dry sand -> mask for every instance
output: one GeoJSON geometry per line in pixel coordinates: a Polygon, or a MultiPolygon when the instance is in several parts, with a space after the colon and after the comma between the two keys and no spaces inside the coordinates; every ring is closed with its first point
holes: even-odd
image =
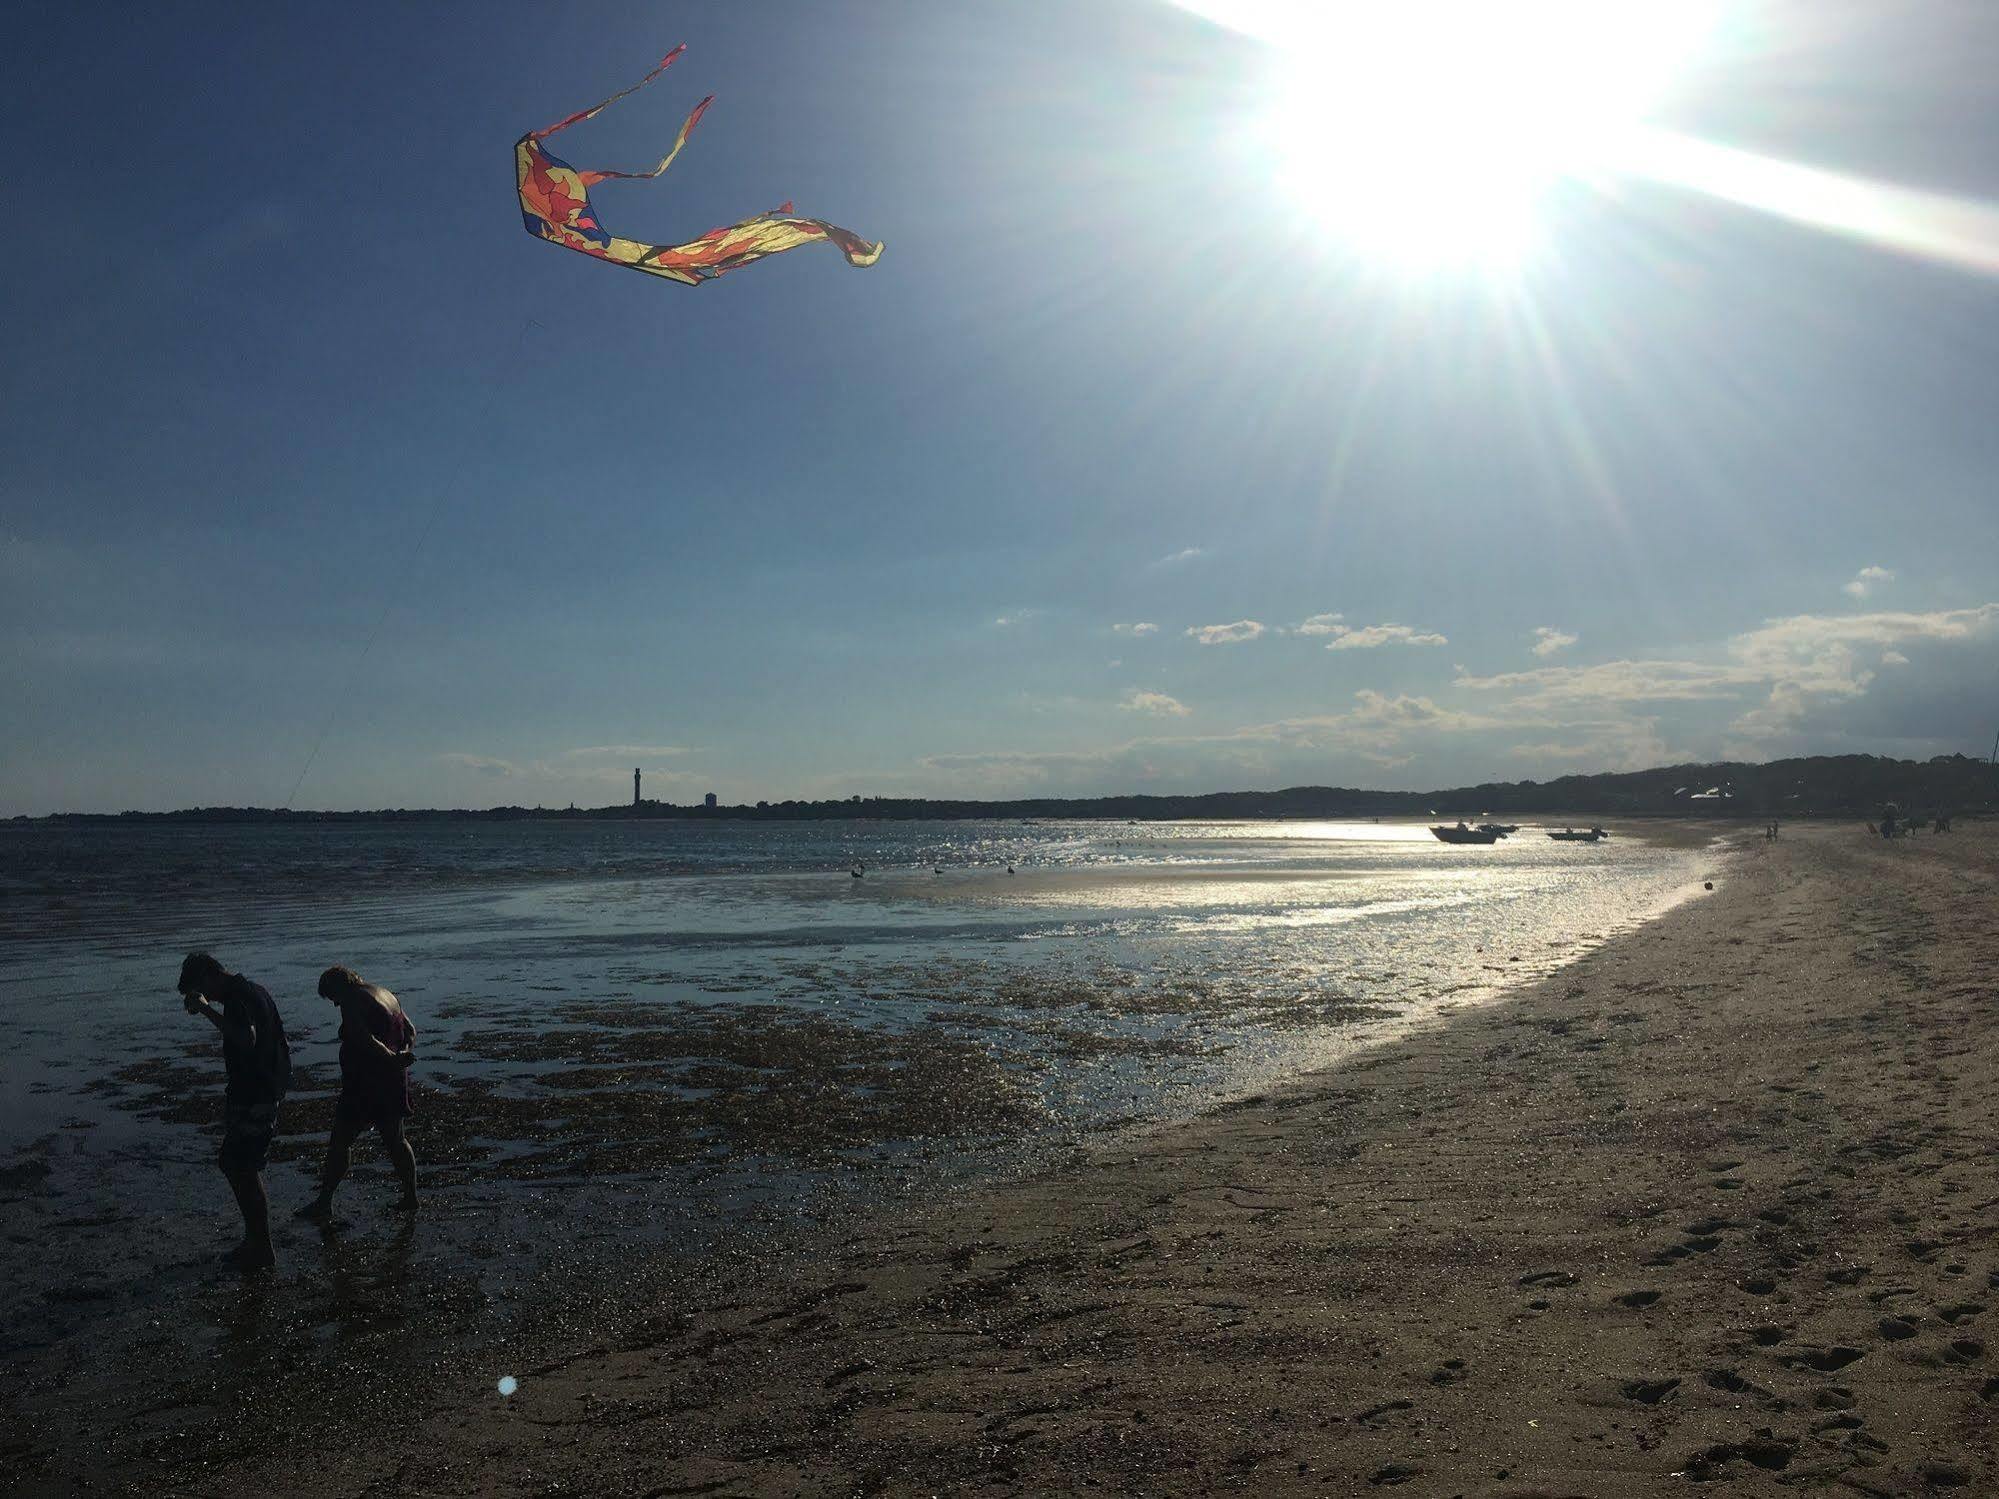
{"type": "Polygon", "coordinates": [[[139,1491],[538,1495],[1198,1492],[1600,1495],[1675,1493],[1691,1482],[1748,1494],[1822,1487],[1891,1494],[1999,1491],[1991,1424],[1999,1395],[1999,1191],[1994,1172],[1999,826],[1886,844],[1848,828],[1797,828],[1718,860],[1717,890],[1509,999],[1185,1125],[1122,1138],[1080,1168],[963,1198],[826,1250],[802,1277],[719,1307],[636,1307],[627,1343],[527,1370],[504,1401],[484,1368],[455,1374],[436,1410],[309,1455],[253,1439],[223,1477],[186,1454],[124,1478],[139,1491]]]}

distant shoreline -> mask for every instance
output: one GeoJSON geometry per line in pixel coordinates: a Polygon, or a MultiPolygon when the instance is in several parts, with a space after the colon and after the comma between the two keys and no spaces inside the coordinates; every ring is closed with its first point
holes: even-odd
{"type": "Polygon", "coordinates": [[[711,806],[646,801],[593,808],[498,806],[482,809],[392,809],[321,811],[247,807],[206,807],[164,812],[65,812],[0,820],[0,827],[161,824],[328,824],[375,822],[939,820],[1075,819],[1145,821],[1200,819],[1348,819],[1386,816],[1455,818],[1503,814],[1752,819],[1879,815],[1884,804],[1897,803],[1907,815],[1999,813],[1999,767],[1971,756],[1951,755],[1920,762],[1852,754],[1798,758],[1761,763],[1721,762],[1410,792],[1315,786],[1188,795],[1125,795],[1085,798],[966,799],[862,797],[711,806]]]}

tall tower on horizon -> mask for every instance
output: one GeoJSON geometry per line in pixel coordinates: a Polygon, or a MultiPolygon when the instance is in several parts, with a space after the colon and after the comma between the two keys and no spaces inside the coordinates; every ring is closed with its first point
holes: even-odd
{"type": "Polygon", "coordinates": [[[634,767],[634,786],[633,805],[635,809],[640,805],[641,799],[640,789],[641,785],[640,768],[634,767]]]}

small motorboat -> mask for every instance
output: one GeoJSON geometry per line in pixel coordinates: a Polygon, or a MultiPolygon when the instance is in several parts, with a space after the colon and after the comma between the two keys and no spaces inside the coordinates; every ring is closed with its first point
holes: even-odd
{"type": "Polygon", "coordinates": [[[1483,827],[1475,828],[1461,822],[1454,827],[1433,826],[1429,829],[1438,840],[1451,844],[1494,844],[1501,835],[1498,831],[1483,827]]]}
{"type": "Polygon", "coordinates": [[[1519,825],[1505,825],[1487,822],[1477,825],[1477,830],[1483,832],[1492,832],[1497,836],[1503,838],[1517,831],[1519,825]]]}
{"type": "Polygon", "coordinates": [[[1586,830],[1578,830],[1571,827],[1558,831],[1550,830],[1547,835],[1551,839],[1557,841],[1574,841],[1593,842],[1602,840],[1608,836],[1600,826],[1594,826],[1586,830]]]}

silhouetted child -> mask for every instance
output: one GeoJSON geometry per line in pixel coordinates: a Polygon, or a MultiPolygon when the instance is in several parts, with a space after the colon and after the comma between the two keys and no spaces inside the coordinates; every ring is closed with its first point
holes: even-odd
{"type": "Polygon", "coordinates": [[[246,1271],[269,1267],[275,1262],[268,1221],[268,1198],[262,1177],[280,1105],[289,1086],[291,1066],[287,1040],[276,1004],[264,987],[228,970],[208,953],[192,953],[183,961],[177,987],[188,1013],[204,1015],[221,1033],[226,1075],[223,1136],[217,1162],[229,1183],[244,1220],[244,1239],[226,1258],[246,1271]]]}
{"type": "Polygon", "coordinates": [[[380,986],[366,983],[352,970],[338,965],[323,972],[318,983],[319,994],[337,1006],[341,1014],[340,1041],[341,1086],[317,1197],[300,1215],[323,1220],[330,1216],[333,1194],[348,1169],[353,1141],[365,1127],[375,1128],[403,1189],[399,1207],[412,1213],[418,1206],[414,1154],[404,1135],[405,1122],[412,1112],[408,1072],[413,1063],[414,1028],[393,993],[380,986]]]}

